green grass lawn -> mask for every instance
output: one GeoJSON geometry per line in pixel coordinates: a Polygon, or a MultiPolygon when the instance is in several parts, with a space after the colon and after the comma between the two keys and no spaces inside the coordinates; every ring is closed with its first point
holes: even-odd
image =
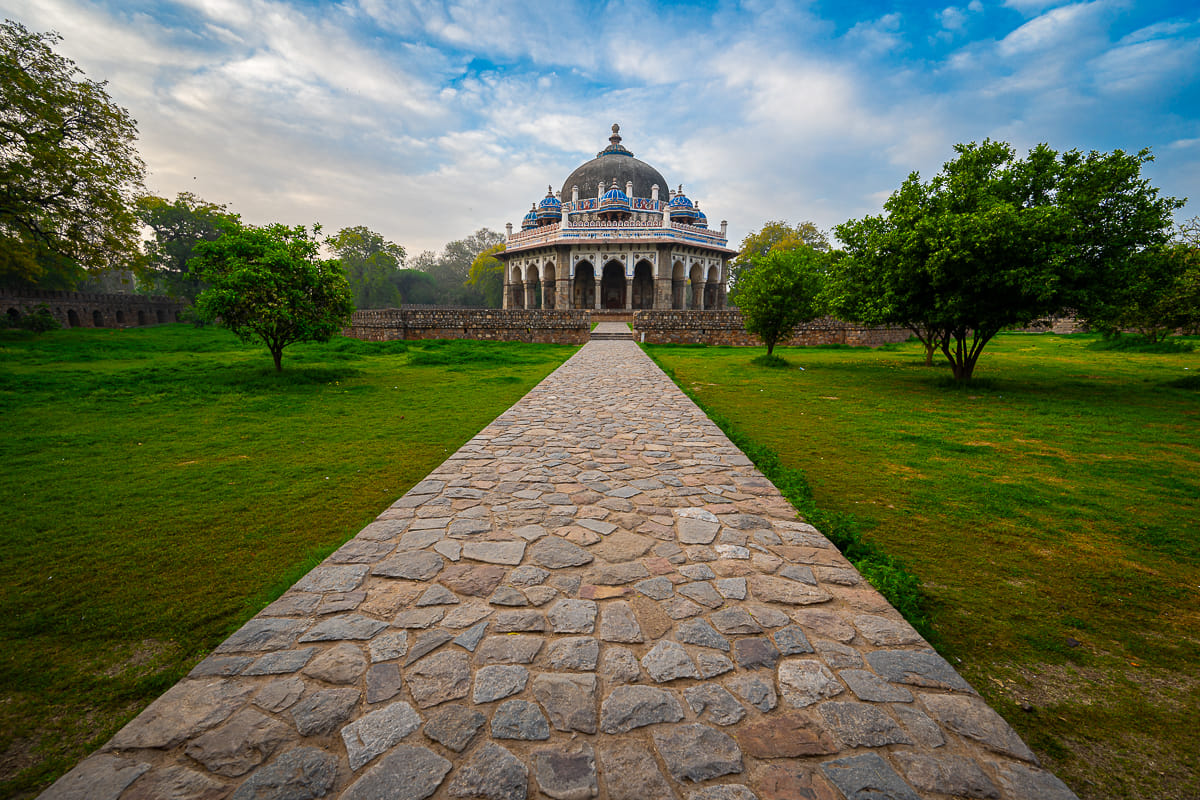
{"type": "Polygon", "coordinates": [[[1047,765],[1084,798],[1191,798],[1200,797],[1200,757],[1195,718],[1200,698],[1200,353],[1144,354],[1098,350],[1098,337],[1006,334],[988,345],[970,386],[953,386],[946,364],[926,369],[919,344],[873,350],[844,348],[776,349],[793,367],[780,369],[750,363],[766,349],[646,347],[706,409],[725,418],[738,433],[777,452],[785,465],[803,471],[822,510],[855,514],[865,537],[901,560],[922,580],[937,646],[1019,731],[1047,765]]]}
{"type": "Polygon", "coordinates": [[[224,331],[175,325],[154,328],[57,331],[37,337],[0,330],[0,586],[0,796],[33,796],[110,736],[243,622],[358,530],[568,357],[576,348],[502,343],[446,342],[370,343],[340,338],[323,345],[297,345],[284,352],[284,374],[276,375],[265,347],[243,345],[224,331]]]}

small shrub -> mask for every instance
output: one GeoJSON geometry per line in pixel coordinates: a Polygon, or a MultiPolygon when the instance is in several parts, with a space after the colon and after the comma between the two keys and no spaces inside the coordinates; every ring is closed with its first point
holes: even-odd
{"type": "Polygon", "coordinates": [[[54,318],[46,304],[39,304],[31,313],[21,316],[16,322],[17,327],[36,333],[41,333],[62,328],[61,324],[54,318]]]}
{"type": "Polygon", "coordinates": [[[752,359],[752,363],[758,366],[775,369],[783,369],[792,368],[792,364],[782,357],[772,354],[765,354],[752,359]]]}

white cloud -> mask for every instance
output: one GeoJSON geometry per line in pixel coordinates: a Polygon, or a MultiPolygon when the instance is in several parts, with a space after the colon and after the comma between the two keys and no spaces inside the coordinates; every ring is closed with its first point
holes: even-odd
{"type": "Polygon", "coordinates": [[[1195,77],[1200,67],[1200,42],[1194,40],[1181,42],[1157,39],[1137,42],[1108,50],[1088,63],[1088,70],[1096,87],[1102,92],[1157,92],[1186,82],[1195,77]]]}
{"type": "Polygon", "coordinates": [[[1038,14],[1048,8],[1062,4],[1063,0],[1004,0],[1003,4],[1004,6],[1015,10],[1024,15],[1029,16],[1038,14]]]}
{"type": "Polygon", "coordinates": [[[872,56],[880,55],[905,48],[906,43],[901,33],[902,16],[898,13],[891,13],[875,20],[860,22],[854,25],[845,35],[846,42],[859,49],[862,54],[872,56]]]}
{"type": "Polygon", "coordinates": [[[892,14],[839,29],[808,4],[760,0],[723,4],[711,13],[691,7],[616,0],[600,8],[570,0],[513,5],[494,0],[344,0],[340,5],[294,5],[284,0],[179,0],[170,16],[156,17],[153,3],[137,13],[71,0],[2,0],[33,29],[59,28],[68,37],[61,47],[93,77],[111,79],[110,92],[137,117],[152,190],[169,196],[184,189],[229,205],[252,222],[323,222],[327,229],[366,224],[416,254],[485,226],[500,230],[606,144],[611,122],[621,122],[625,145],[700,202],[713,224],[728,218],[733,243],[768,219],[811,220],[824,227],[875,211],[912,169],[932,176],[957,142],[1000,137],[1023,149],[1042,140],[1061,146],[1106,149],[1137,120],[1158,137],[1119,146],[1157,145],[1164,182],[1200,171],[1195,110],[1168,114],[1145,99],[1195,84],[1195,37],[1178,22],[1144,19],[1123,36],[1109,34],[1117,12],[1103,0],[1070,4],[1015,2],[1018,12],[1037,15],[1018,27],[971,40],[984,25],[1014,14],[985,8],[976,0],[917,18],[892,14]],[[921,49],[931,35],[951,32],[961,46],[939,63],[921,49]]]}
{"type": "Polygon", "coordinates": [[[945,30],[953,32],[957,32],[963,30],[967,21],[967,14],[960,8],[953,6],[949,6],[939,12],[937,16],[940,23],[945,30]]]}
{"type": "Polygon", "coordinates": [[[1065,47],[1072,50],[1084,37],[1095,34],[1098,14],[1108,6],[1105,0],[1094,0],[1090,2],[1079,3],[1056,8],[1029,21],[1008,35],[1000,42],[999,49],[1000,54],[1007,57],[1022,57],[1065,47]]]}

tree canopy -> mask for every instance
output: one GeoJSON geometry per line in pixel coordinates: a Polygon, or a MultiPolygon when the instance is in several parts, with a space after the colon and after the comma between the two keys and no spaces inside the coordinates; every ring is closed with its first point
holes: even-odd
{"type": "Polygon", "coordinates": [[[84,270],[96,271],[130,264],[139,254],[139,226],[134,211],[134,197],[141,189],[145,168],[135,149],[136,125],[126,110],[112,102],[103,83],[86,79],[74,62],[52,50],[61,39],[57,33],[33,33],[17,22],[6,20],[0,27],[0,280],[37,283],[49,266],[62,268],[62,258],[84,270]]]}
{"type": "Polygon", "coordinates": [[[432,277],[437,286],[437,302],[446,305],[481,306],[485,304],[483,292],[474,285],[469,285],[470,269],[477,255],[490,247],[505,241],[504,235],[483,227],[465,238],[447,243],[440,254],[429,251],[422,252],[413,261],[411,266],[426,272],[432,277]]]}
{"type": "Polygon", "coordinates": [[[498,308],[502,305],[504,286],[504,264],[496,255],[505,251],[506,246],[505,242],[500,242],[484,250],[477,255],[471,264],[467,283],[481,292],[485,303],[488,307],[498,308]]]}
{"type": "Polygon", "coordinates": [[[821,298],[824,276],[828,266],[829,256],[810,247],[769,252],[765,255],[756,255],[735,288],[733,298],[742,313],[746,330],[759,336],[766,345],[770,357],[779,340],[786,337],[796,325],[816,318],[822,313],[821,298]]]}
{"type": "Polygon", "coordinates": [[[275,224],[264,227],[244,226],[234,221],[224,221],[219,239],[197,243],[194,267],[210,286],[199,295],[195,307],[199,318],[226,327],[245,342],[259,341],[267,346],[273,357],[276,371],[281,371],[282,350],[290,344],[308,341],[326,341],[341,330],[354,310],[349,286],[338,259],[319,259],[319,226],[314,226],[312,234],[303,226],[291,227],[275,224]]]}
{"type": "Polygon", "coordinates": [[[1152,158],[1147,149],[1135,154],[1068,151],[1060,154],[1041,144],[1020,159],[1007,143],[989,141],[954,146],[957,156],[926,184],[914,171],[884,205],[885,214],[846,222],[834,228],[849,257],[838,261],[835,272],[843,309],[852,303],[844,298],[855,293],[854,316],[864,322],[905,325],[926,332],[949,360],[956,380],[969,380],[984,346],[1002,329],[1072,308],[1085,317],[1111,303],[1117,288],[1128,284],[1140,254],[1166,242],[1172,211],[1182,204],[1173,198],[1160,196],[1139,171],[1152,158]]]}
{"type": "Polygon", "coordinates": [[[765,223],[762,228],[747,235],[742,242],[740,252],[730,263],[730,287],[734,287],[742,271],[750,266],[756,256],[765,256],[772,252],[781,252],[806,247],[825,252],[830,249],[828,238],[815,224],[809,221],[800,222],[793,226],[786,221],[776,220],[765,223]]]}
{"type": "Polygon", "coordinates": [[[1131,262],[1129,279],[1114,290],[1112,301],[1092,312],[1087,321],[1089,326],[1112,336],[1128,330],[1136,331],[1151,342],[1160,342],[1178,330],[1186,332],[1200,330],[1200,218],[1194,218],[1190,222],[1179,225],[1170,242],[1141,251],[1131,262]]]}
{"type": "Polygon", "coordinates": [[[364,226],[342,228],[337,234],[328,238],[327,243],[338,255],[347,274],[356,308],[376,308],[397,307],[408,301],[401,289],[400,273],[403,269],[406,253],[403,247],[387,240],[381,235],[364,226]]]}
{"type": "Polygon", "coordinates": [[[173,201],[153,195],[143,195],[136,200],[138,219],[151,230],[151,238],[144,242],[145,258],[139,269],[139,280],[151,291],[160,292],[194,301],[205,285],[190,263],[195,247],[199,242],[216,240],[221,234],[221,223],[237,221],[239,217],[224,206],[207,202],[188,192],[180,192],[173,201]]]}

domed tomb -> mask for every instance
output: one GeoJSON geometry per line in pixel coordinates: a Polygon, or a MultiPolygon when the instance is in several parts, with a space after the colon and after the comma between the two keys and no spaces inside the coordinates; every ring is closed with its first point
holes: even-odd
{"type": "Polygon", "coordinates": [[[650,198],[652,187],[657,185],[665,197],[668,184],[660,172],[650,165],[634,157],[632,152],[622,146],[619,125],[613,124],[609,146],[597,154],[596,158],[584,163],[572,172],[563,183],[560,197],[564,200],[572,200],[572,187],[578,187],[580,199],[597,197],[600,184],[609,187],[612,182],[623,189],[629,181],[633,183],[631,197],[650,198]]]}
{"type": "Polygon", "coordinates": [[[725,220],[718,231],[709,230],[706,217],[682,190],[671,192],[661,172],[636,158],[622,145],[618,125],[613,125],[608,147],[573,171],[557,194],[551,190],[522,219],[518,233],[507,223],[505,249],[495,255],[504,265],[504,309],[585,309],[591,312],[627,315],[643,310],[711,310],[724,308],[728,260],[737,253],[728,246],[725,220]]]}

